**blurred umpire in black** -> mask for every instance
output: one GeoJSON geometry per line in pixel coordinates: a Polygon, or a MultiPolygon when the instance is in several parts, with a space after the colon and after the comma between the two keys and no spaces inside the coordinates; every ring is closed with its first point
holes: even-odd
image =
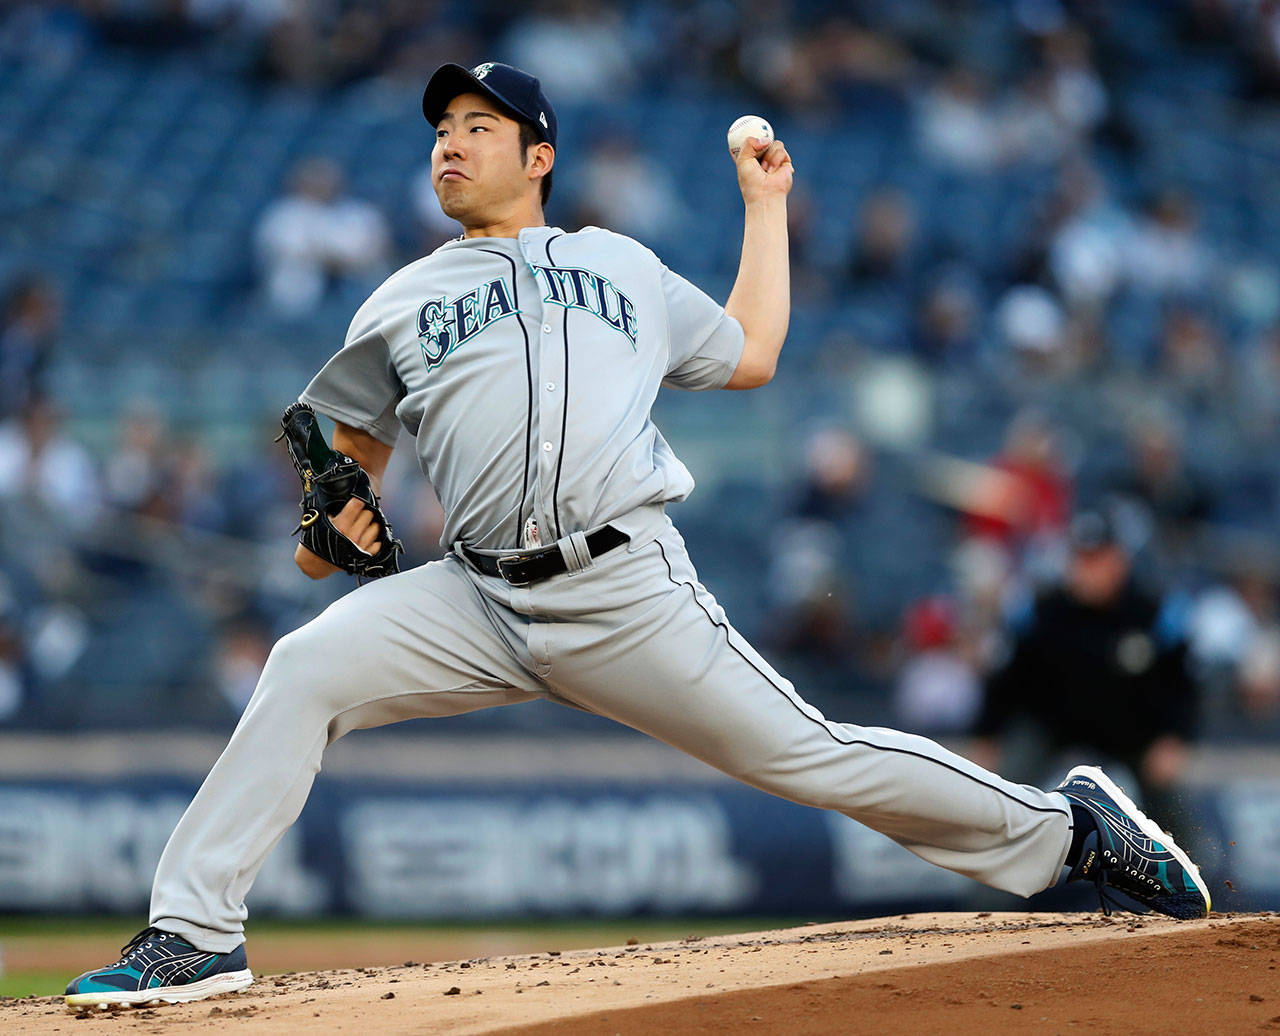
{"type": "Polygon", "coordinates": [[[1131,554],[1119,536],[1113,513],[1093,509],[1076,515],[1069,532],[1070,557],[1062,584],[1041,595],[1023,621],[1010,629],[1004,658],[987,680],[976,754],[992,762],[1003,752],[1005,773],[1025,768],[1027,781],[1050,775],[1063,754],[1128,768],[1149,806],[1164,797],[1182,773],[1197,714],[1197,690],[1188,672],[1186,643],[1180,625],[1133,579],[1131,554]]]}

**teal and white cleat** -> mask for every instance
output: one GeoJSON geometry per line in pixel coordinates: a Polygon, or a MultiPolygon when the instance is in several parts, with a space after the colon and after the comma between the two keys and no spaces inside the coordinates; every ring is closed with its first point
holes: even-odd
{"type": "Polygon", "coordinates": [[[244,989],[252,983],[253,977],[248,967],[243,943],[229,953],[200,951],[180,935],[147,927],[122,948],[122,958],[113,965],[83,974],[68,984],[65,996],[66,1006],[73,1008],[140,1006],[155,1003],[185,1003],[244,989]]]}
{"type": "Polygon", "coordinates": [[[1058,789],[1073,806],[1086,811],[1096,827],[1084,841],[1079,857],[1066,881],[1091,880],[1097,888],[1104,913],[1111,914],[1110,905],[1132,910],[1127,904],[1106,894],[1109,889],[1154,911],[1180,919],[1205,918],[1211,908],[1210,895],[1197,868],[1182,849],[1148,817],[1097,767],[1080,766],[1072,769],[1058,789]]]}

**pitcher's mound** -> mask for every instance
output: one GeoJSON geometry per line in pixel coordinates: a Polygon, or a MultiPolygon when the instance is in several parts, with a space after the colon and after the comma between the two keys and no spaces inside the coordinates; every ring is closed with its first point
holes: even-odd
{"type": "Polygon", "coordinates": [[[987,1034],[994,1031],[1121,1033],[1280,1031],[1280,915],[1218,915],[1194,923],[1121,915],[995,913],[991,914],[921,914],[742,935],[432,964],[262,977],[243,993],[191,1005],[72,1015],[54,998],[0,1004],[0,1029],[27,1032],[168,1032],[211,1027],[259,1033],[293,1033],[301,1030],[464,1034],[503,1032],[574,1034],[725,1033],[938,1032],[987,1034]]]}

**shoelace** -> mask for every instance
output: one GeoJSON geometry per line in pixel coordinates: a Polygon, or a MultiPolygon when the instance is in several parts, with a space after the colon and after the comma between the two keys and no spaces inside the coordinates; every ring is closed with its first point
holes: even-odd
{"type": "Polygon", "coordinates": [[[1101,909],[1105,917],[1112,917],[1112,907],[1122,910],[1128,910],[1124,903],[1106,894],[1107,884],[1103,868],[1099,867],[1096,876],[1092,879],[1095,885],[1095,890],[1098,895],[1101,909]]]}
{"type": "MultiPolygon", "coordinates": [[[[1123,912],[1142,913],[1150,912],[1137,909],[1130,903],[1108,894],[1108,889],[1116,887],[1109,875],[1113,868],[1107,864],[1111,861],[1118,861],[1114,853],[1102,846],[1102,832],[1099,830],[1090,834],[1081,850],[1081,856],[1086,852],[1097,852],[1097,857],[1092,873],[1086,876],[1082,874],[1080,877],[1091,882],[1094,886],[1099,899],[1100,908],[1104,916],[1111,917],[1114,908],[1123,912]]],[[[1133,898],[1134,894],[1124,889],[1122,881],[1118,887],[1128,898],[1133,898]]]]}
{"type": "MultiPolygon", "coordinates": [[[[1124,912],[1139,914],[1151,913],[1150,909],[1144,910],[1136,909],[1131,903],[1123,901],[1107,894],[1110,884],[1107,878],[1107,868],[1104,863],[1100,863],[1091,879],[1095,886],[1099,899],[1101,909],[1105,917],[1112,917],[1112,907],[1124,912]]],[[[1132,893],[1124,893],[1132,899],[1132,893]]]]}
{"type": "Polygon", "coordinates": [[[159,930],[152,927],[148,927],[139,932],[128,942],[121,949],[122,958],[117,964],[122,964],[126,962],[131,954],[143,943],[154,936],[164,934],[159,932],[159,930]]]}

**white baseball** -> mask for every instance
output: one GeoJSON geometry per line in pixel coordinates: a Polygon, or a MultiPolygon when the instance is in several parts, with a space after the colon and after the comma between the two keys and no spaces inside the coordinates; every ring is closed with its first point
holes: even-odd
{"type": "Polygon", "coordinates": [[[730,154],[736,159],[739,152],[748,137],[754,137],[766,144],[772,142],[774,138],[773,130],[769,123],[761,117],[754,115],[743,115],[734,121],[728,130],[727,139],[730,154]]]}

